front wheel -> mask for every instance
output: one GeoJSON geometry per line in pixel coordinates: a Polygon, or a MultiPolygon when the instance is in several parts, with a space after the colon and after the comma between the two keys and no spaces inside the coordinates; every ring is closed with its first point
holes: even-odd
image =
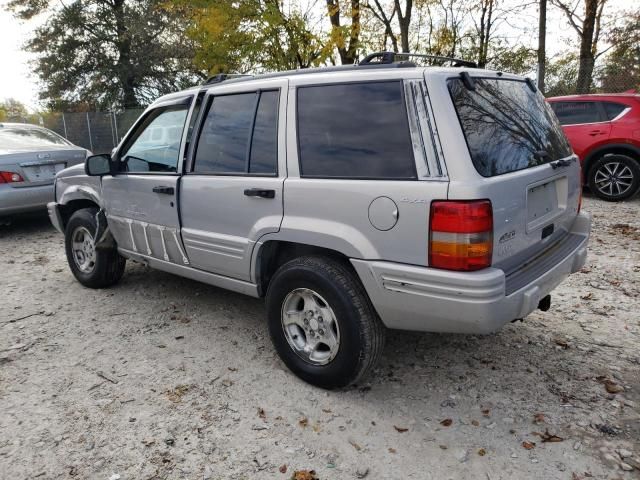
{"type": "Polygon", "coordinates": [[[65,231],[65,244],[67,260],[71,270],[78,281],[83,285],[90,288],[105,288],[118,282],[124,273],[126,259],[119,255],[115,246],[96,247],[96,242],[104,232],[107,223],[105,218],[100,226],[98,219],[98,210],[94,208],[85,208],[75,212],[68,221],[65,231]]]}
{"type": "Polygon", "coordinates": [[[360,380],[377,361],[382,351],[385,331],[359,280],[353,271],[341,262],[325,257],[308,256],[294,259],[280,267],[270,282],[267,294],[267,305],[270,336],[279,355],[290,370],[305,381],[320,387],[329,389],[345,387],[360,380]]]}
{"type": "Polygon", "coordinates": [[[634,159],[625,155],[615,154],[608,154],[597,160],[589,170],[588,181],[590,190],[599,197],[608,201],[620,201],[628,199],[635,194],[640,186],[640,167],[634,159]]]}

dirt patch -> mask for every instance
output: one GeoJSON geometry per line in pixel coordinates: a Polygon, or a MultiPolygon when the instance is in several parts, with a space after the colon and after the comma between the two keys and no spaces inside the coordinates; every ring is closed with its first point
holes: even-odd
{"type": "Polygon", "coordinates": [[[271,478],[286,480],[301,474],[324,479],[381,478],[539,479],[638,478],[640,465],[640,288],[640,200],[612,205],[586,196],[583,207],[594,215],[593,236],[587,266],[553,292],[552,308],[486,337],[391,332],[380,365],[364,383],[346,391],[326,392],[307,385],[289,373],[272,349],[264,320],[263,302],[129,263],[122,283],[108,290],[86,290],[73,279],[66,264],[62,239],[43,218],[24,220],[0,229],[0,291],[3,297],[0,328],[0,478],[240,479],[271,478]]]}

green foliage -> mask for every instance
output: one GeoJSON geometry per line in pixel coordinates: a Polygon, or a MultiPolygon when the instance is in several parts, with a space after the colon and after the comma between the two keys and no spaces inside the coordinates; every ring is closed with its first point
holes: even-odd
{"type": "Polygon", "coordinates": [[[48,20],[36,29],[26,48],[38,55],[33,68],[44,86],[40,96],[50,108],[65,109],[77,109],[84,104],[94,109],[104,109],[145,105],[159,95],[193,84],[197,78],[192,67],[193,49],[182,33],[185,23],[182,17],[166,10],[160,0],[76,0],[68,3],[43,0],[11,0],[8,7],[20,18],[28,19],[40,14],[47,14],[48,20]]]}
{"type": "Polygon", "coordinates": [[[17,100],[12,98],[8,98],[3,101],[0,101],[0,121],[6,121],[14,119],[20,119],[25,118],[29,115],[27,109],[24,104],[17,100]]]}
{"type": "Polygon", "coordinates": [[[199,0],[195,1],[181,0],[171,0],[170,5],[186,12],[191,22],[186,32],[188,36],[197,46],[195,51],[194,62],[196,69],[208,72],[210,75],[222,72],[245,73],[251,71],[266,71],[305,68],[322,64],[330,54],[326,49],[323,37],[312,32],[308,26],[309,22],[302,12],[292,9],[290,13],[285,14],[279,0],[199,0]]]}
{"type": "Polygon", "coordinates": [[[616,92],[634,89],[640,93],[640,12],[630,12],[627,16],[624,24],[620,27],[612,30],[608,39],[614,47],[605,60],[603,68],[598,77],[599,88],[605,92],[616,92]]]}
{"type": "Polygon", "coordinates": [[[549,97],[571,94],[575,93],[577,82],[579,66],[578,54],[573,52],[559,57],[547,63],[546,72],[546,90],[545,95],[549,97]]]}

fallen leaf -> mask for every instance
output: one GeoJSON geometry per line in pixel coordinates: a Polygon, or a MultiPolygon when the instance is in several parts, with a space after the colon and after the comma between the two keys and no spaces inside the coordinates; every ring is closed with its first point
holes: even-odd
{"type": "Polygon", "coordinates": [[[471,423],[472,425],[477,427],[478,426],[480,425],[478,421],[476,420],[472,420],[471,423]]]}
{"type": "Polygon", "coordinates": [[[534,442],[524,441],[522,443],[522,447],[528,450],[530,450],[534,448],[536,444],[534,442]]]}
{"type": "Polygon", "coordinates": [[[477,453],[478,453],[479,456],[485,456],[487,452],[486,451],[484,448],[480,448],[477,453]]]}
{"type": "Polygon", "coordinates": [[[490,410],[488,409],[485,409],[481,410],[481,411],[483,415],[483,416],[488,417],[490,416],[490,410]]]}
{"type": "Polygon", "coordinates": [[[593,294],[594,293],[590,292],[586,294],[579,297],[583,300],[589,300],[593,299],[593,294]]]}
{"type": "Polygon", "coordinates": [[[357,451],[361,451],[362,447],[359,444],[352,440],[348,440],[348,441],[357,451]]]}
{"type": "Polygon", "coordinates": [[[445,450],[449,448],[445,445],[439,445],[439,448],[443,450],[445,450]]]}
{"type": "Polygon", "coordinates": [[[323,412],[328,414],[332,413],[332,410],[330,409],[322,409],[323,412]]]}
{"type": "Polygon", "coordinates": [[[619,393],[624,391],[623,387],[610,380],[606,380],[604,383],[605,388],[608,393],[614,394],[619,393]]]}
{"type": "Polygon", "coordinates": [[[308,421],[307,417],[303,417],[299,419],[298,423],[300,427],[304,428],[308,426],[308,421]]]}
{"type": "Polygon", "coordinates": [[[559,338],[555,338],[557,339],[554,339],[554,343],[564,349],[568,349],[569,347],[569,345],[567,341],[563,339],[559,338]]]}
{"type": "Polygon", "coordinates": [[[292,475],[291,480],[319,480],[314,470],[295,470],[292,475]]]}
{"type": "Polygon", "coordinates": [[[403,433],[408,431],[408,428],[403,427],[399,427],[395,425],[394,426],[395,430],[400,433],[403,433]]]}
{"type": "Polygon", "coordinates": [[[266,419],[266,414],[263,408],[261,407],[259,407],[257,411],[258,416],[262,419],[266,419]]]}
{"type": "Polygon", "coordinates": [[[279,469],[280,473],[284,473],[283,474],[287,472],[287,466],[288,465],[284,464],[279,467],[279,469]]]}
{"type": "Polygon", "coordinates": [[[441,421],[440,422],[441,425],[447,427],[451,426],[453,422],[453,420],[449,418],[448,418],[441,421]]]}
{"type": "Polygon", "coordinates": [[[398,451],[394,448],[390,447],[388,449],[389,453],[394,454],[398,451]]]}
{"type": "Polygon", "coordinates": [[[233,372],[237,371],[237,368],[235,367],[227,367],[229,371],[233,372]]]}
{"type": "Polygon", "coordinates": [[[179,385],[171,390],[165,392],[167,397],[171,402],[176,403],[181,402],[183,396],[187,393],[190,388],[190,385],[179,385]]]}
{"type": "Polygon", "coordinates": [[[545,416],[543,413],[535,413],[533,423],[538,424],[543,423],[546,421],[545,416]]]}
{"type": "Polygon", "coordinates": [[[550,434],[547,428],[544,433],[541,438],[542,438],[542,442],[548,442],[552,443],[565,441],[564,440],[564,439],[554,434],[550,434]]]}

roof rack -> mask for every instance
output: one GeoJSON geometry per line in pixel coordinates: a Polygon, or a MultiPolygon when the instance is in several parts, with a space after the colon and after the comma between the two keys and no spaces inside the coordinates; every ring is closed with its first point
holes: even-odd
{"type": "Polygon", "coordinates": [[[254,75],[242,74],[231,74],[221,73],[213,76],[207,79],[204,85],[208,85],[213,84],[224,82],[224,81],[239,78],[247,77],[251,77],[254,75]]]}
{"type": "Polygon", "coordinates": [[[453,67],[462,67],[477,68],[477,64],[475,62],[466,60],[443,56],[423,54],[419,54],[404,52],[400,53],[387,51],[376,52],[369,55],[359,62],[360,66],[383,64],[390,64],[398,62],[413,63],[408,61],[409,57],[427,58],[427,59],[451,62],[453,67]],[[377,61],[373,60],[380,59],[377,61]]]}

